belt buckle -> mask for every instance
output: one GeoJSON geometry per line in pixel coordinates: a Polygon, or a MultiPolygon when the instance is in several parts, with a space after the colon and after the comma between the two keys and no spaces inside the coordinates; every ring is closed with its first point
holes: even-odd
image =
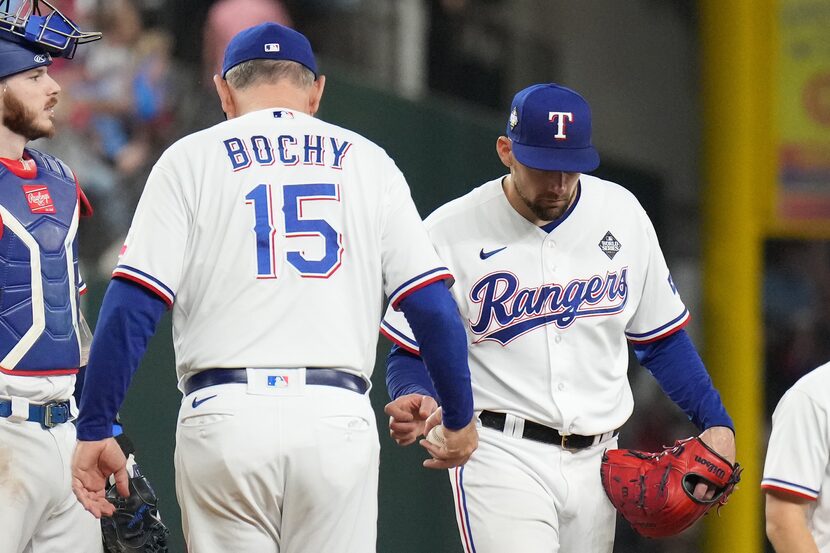
{"type": "Polygon", "coordinates": [[[569,435],[566,435],[560,434],[560,447],[566,450],[571,451],[575,451],[576,449],[577,448],[572,448],[567,445],[569,435]]]}
{"type": "Polygon", "coordinates": [[[45,428],[52,428],[68,420],[67,411],[67,407],[63,402],[59,402],[51,402],[43,405],[44,412],[44,416],[42,424],[45,428]],[[53,421],[54,416],[53,413],[53,409],[57,410],[56,415],[62,413],[66,419],[57,423],[53,421]]]}

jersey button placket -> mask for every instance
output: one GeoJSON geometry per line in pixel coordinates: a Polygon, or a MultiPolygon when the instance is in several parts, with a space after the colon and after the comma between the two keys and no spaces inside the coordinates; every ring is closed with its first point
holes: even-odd
{"type": "Polygon", "coordinates": [[[541,254],[543,263],[542,264],[546,279],[547,282],[551,282],[557,270],[557,261],[555,253],[556,245],[554,241],[548,239],[544,242],[541,254]]]}
{"type": "MultiPolygon", "coordinates": [[[[568,386],[565,377],[565,373],[553,371],[551,383],[551,395],[561,414],[564,427],[567,428],[572,418],[573,407],[570,403],[570,398],[568,394],[568,386]]],[[[562,349],[563,337],[561,333],[556,329],[555,325],[550,325],[548,332],[548,340],[549,346],[551,367],[556,367],[556,360],[562,358],[562,349]]]]}

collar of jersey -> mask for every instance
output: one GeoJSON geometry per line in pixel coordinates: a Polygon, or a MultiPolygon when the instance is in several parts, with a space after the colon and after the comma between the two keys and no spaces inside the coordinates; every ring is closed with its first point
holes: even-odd
{"type": "Polygon", "coordinates": [[[37,177],[37,165],[28,153],[24,151],[23,159],[14,160],[6,158],[0,158],[0,163],[12,173],[20,178],[29,180],[37,177]]]}
{"type": "Polygon", "coordinates": [[[565,213],[557,219],[545,225],[539,227],[543,232],[549,233],[559,226],[562,222],[568,218],[575,208],[579,201],[581,196],[581,178],[577,185],[576,197],[565,213]]]}
{"type": "Polygon", "coordinates": [[[237,119],[246,118],[254,116],[261,115],[264,113],[279,112],[290,112],[295,118],[309,117],[313,118],[314,117],[299,110],[285,107],[277,106],[272,107],[260,109],[246,113],[238,117],[237,119]]]}

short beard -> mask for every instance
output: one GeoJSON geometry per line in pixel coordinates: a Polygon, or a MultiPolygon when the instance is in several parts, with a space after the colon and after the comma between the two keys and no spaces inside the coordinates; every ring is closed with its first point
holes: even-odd
{"type": "Polygon", "coordinates": [[[552,222],[562,216],[569,207],[568,203],[561,207],[544,207],[539,203],[533,202],[528,198],[524,194],[520,187],[514,184],[516,192],[522,201],[526,206],[539,220],[552,222]]]}
{"type": "Polygon", "coordinates": [[[31,141],[41,138],[51,138],[55,132],[55,128],[53,124],[47,128],[37,127],[34,122],[38,116],[27,109],[25,105],[10,91],[7,90],[3,96],[3,114],[2,121],[5,127],[14,133],[24,137],[29,141],[31,141]]]}

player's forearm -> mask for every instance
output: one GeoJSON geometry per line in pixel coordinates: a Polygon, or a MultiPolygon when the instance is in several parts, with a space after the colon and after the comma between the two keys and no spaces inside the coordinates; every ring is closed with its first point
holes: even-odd
{"type": "Polygon", "coordinates": [[[766,534],[777,553],[818,553],[818,549],[807,525],[805,505],[796,503],[792,503],[768,494],[766,505],[766,534]]]}
{"type": "Polygon", "coordinates": [[[112,436],[113,430],[112,426],[138,364],[143,356],[149,339],[154,333],[158,322],[166,309],[166,303],[138,285],[114,278],[108,287],[101,309],[90,354],[90,359],[85,372],[84,383],[77,426],[79,440],[88,441],[100,440],[112,436]]]}
{"type": "Polygon", "coordinates": [[[767,535],[776,553],[820,553],[812,536],[806,526],[777,526],[771,530],[767,524],[767,535]]]}
{"type": "Polygon", "coordinates": [[[473,416],[473,404],[469,369],[467,359],[467,341],[466,334],[455,303],[443,282],[436,282],[412,293],[401,301],[400,306],[419,344],[420,352],[436,390],[443,400],[443,424],[450,429],[460,429],[467,425],[473,416]]]}
{"type": "Polygon", "coordinates": [[[666,394],[687,414],[695,425],[702,430],[716,426],[724,426],[734,430],[734,424],[727,412],[698,353],[685,331],[681,330],[674,334],[651,344],[634,346],[635,352],[641,364],[650,371],[666,394]]]}

